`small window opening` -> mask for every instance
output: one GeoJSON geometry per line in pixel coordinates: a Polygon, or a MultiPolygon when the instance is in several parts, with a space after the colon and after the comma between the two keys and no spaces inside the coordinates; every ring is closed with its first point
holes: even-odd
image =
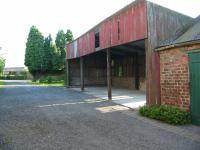
{"type": "Polygon", "coordinates": [[[99,32],[95,33],[95,48],[101,47],[100,46],[100,41],[99,36],[99,32]]]}

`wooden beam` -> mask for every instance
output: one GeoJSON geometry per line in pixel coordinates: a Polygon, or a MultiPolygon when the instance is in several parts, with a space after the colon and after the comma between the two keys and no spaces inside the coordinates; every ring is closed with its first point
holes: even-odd
{"type": "Polygon", "coordinates": [[[146,73],[145,71],[146,80],[146,104],[149,105],[151,104],[150,89],[150,84],[149,86],[150,80],[149,73],[150,67],[149,58],[150,60],[149,56],[150,58],[149,54],[150,56],[149,47],[149,43],[148,39],[145,39],[145,51],[146,55],[145,60],[146,58],[146,65],[145,63],[146,67],[146,73]]]}
{"type": "Polygon", "coordinates": [[[125,56],[126,56],[126,53],[122,52],[123,51],[118,51],[112,50],[112,54],[116,55],[125,56]]]}
{"type": "Polygon", "coordinates": [[[107,84],[108,96],[108,100],[112,100],[112,94],[111,79],[111,62],[110,53],[110,49],[107,49],[107,84]]]}
{"type": "Polygon", "coordinates": [[[145,54],[145,53],[144,49],[143,51],[136,49],[132,48],[128,48],[124,46],[122,47],[123,46],[120,46],[113,48],[115,52],[117,50],[126,54],[134,53],[145,54]]]}
{"type": "Polygon", "coordinates": [[[138,60],[138,54],[133,55],[135,56],[134,67],[135,71],[134,69],[135,73],[135,89],[138,90],[139,90],[139,60],[138,62],[139,58],[138,60]]]}
{"type": "Polygon", "coordinates": [[[68,89],[69,88],[69,84],[70,86],[69,81],[69,60],[66,59],[65,67],[65,71],[66,75],[65,76],[65,85],[68,89]]]}
{"type": "Polygon", "coordinates": [[[144,52],[145,48],[139,47],[141,46],[134,45],[130,45],[126,44],[128,45],[122,45],[125,47],[131,49],[136,49],[136,50],[144,52]]]}
{"type": "Polygon", "coordinates": [[[84,58],[82,57],[80,57],[80,79],[81,91],[84,91],[84,58]]]}

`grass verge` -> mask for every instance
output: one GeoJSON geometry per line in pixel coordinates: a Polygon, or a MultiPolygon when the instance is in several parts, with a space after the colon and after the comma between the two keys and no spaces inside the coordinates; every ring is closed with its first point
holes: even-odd
{"type": "Polygon", "coordinates": [[[1,79],[0,81],[0,88],[2,88],[4,84],[4,83],[1,79]]]}
{"type": "Polygon", "coordinates": [[[35,81],[35,82],[32,81],[33,86],[34,85],[47,86],[64,86],[64,81],[58,81],[50,83],[44,82],[35,81]]]}
{"type": "Polygon", "coordinates": [[[45,86],[64,86],[65,81],[64,83],[64,77],[62,76],[43,76],[41,77],[37,80],[36,81],[32,81],[32,84],[36,85],[45,86]]]}

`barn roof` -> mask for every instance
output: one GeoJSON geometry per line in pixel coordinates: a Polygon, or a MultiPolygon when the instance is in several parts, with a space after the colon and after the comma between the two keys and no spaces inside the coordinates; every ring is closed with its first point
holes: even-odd
{"type": "Polygon", "coordinates": [[[200,40],[200,15],[194,19],[177,31],[176,32],[175,36],[168,39],[162,42],[161,43],[158,47],[158,49],[162,47],[166,47],[170,45],[175,45],[180,43],[184,43],[192,41],[200,40]]]}

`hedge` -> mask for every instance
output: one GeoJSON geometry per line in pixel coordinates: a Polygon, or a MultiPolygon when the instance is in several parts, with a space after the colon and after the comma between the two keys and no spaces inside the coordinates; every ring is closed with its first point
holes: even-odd
{"type": "Polygon", "coordinates": [[[164,105],[156,105],[152,106],[146,106],[140,107],[139,112],[141,115],[147,117],[158,120],[171,124],[176,125],[181,125],[190,123],[191,121],[190,113],[180,109],[176,107],[164,105]]]}
{"type": "Polygon", "coordinates": [[[27,78],[27,76],[19,75],[8,75],[6,76],[0,76],[0,80],[26,80],[27,78]]]}

